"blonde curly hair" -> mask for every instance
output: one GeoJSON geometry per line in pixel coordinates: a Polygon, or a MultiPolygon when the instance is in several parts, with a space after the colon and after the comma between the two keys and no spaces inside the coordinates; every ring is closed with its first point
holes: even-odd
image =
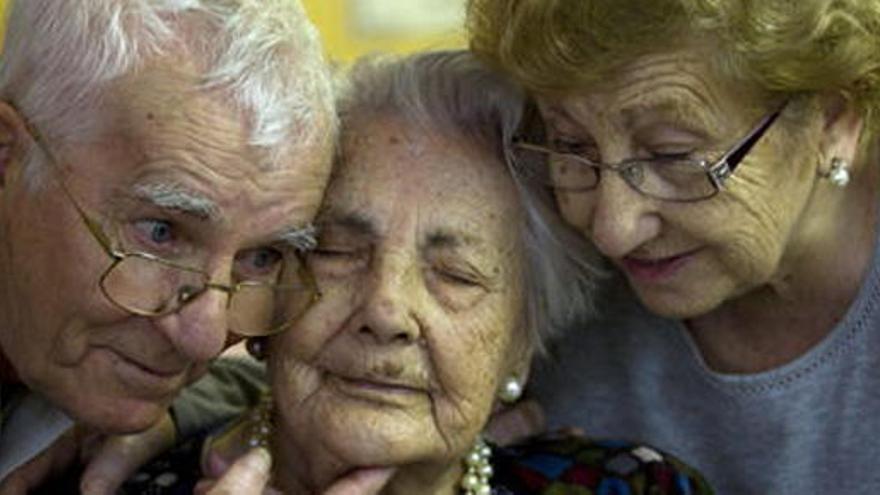
{"type": "Polygon", "coordinates": [[[723,77],[754,83],[771,94],[796,95],[836,92],[851,100],[862,112],[873,133],[880,129],[880,2],[875,0],[469,0],[467,22],[472,50],[484,60],[506,71],[531,90],[539,92],[563,92],[590,85],[636,57],[699,43],[713,47],[712,67],[723,77]]]}

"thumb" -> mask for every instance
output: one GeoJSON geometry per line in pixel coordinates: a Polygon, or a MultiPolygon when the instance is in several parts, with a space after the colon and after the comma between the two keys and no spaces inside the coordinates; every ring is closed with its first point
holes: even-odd
{"type": "Polygon", "coordinates": [[[206,495],[261,495],[269,480],[272,459],[268,451],[263,447],[253,449],[236,461],[206,495]]]}
{"type": "Polygon", "coordinates": [[[340,480],[336,481],[323,495],[376,495],[385,485],[394,473],[394,469],[390,468],[368,468],[357,470],[347,475],[340,480]]]}

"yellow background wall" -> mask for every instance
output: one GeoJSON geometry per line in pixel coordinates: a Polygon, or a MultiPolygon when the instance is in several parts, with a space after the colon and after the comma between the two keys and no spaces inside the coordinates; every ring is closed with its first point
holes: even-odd
{"type": "MultiPolygon", "coordinates": [[[[334,60],[349,61],[362,54],[376,52],[395,52],[399,53],[423,49],[464,46],[463,30],[439,34],[417,36],[381,37],[364,37],[358,34],[352,26],[353,22],[347,13],[346,4],[354,0],[302,0],[310,17],[320,30],[328,53],[334,60]]],[[[409,0],[398,0],[404,2],[409,0]]]]}
{"type": "MultiPolygon", "coordinates": [[[[464,45],[464,37],[461,30],[450,33],[414,36],[367,37],[358,34],[352,26],[353,23],[348,14],[346,4],[354,0],[302,0],[311,18],[320,30],[329,56],[333,59],[343,61],[350,61],[360,55],[375,52],[395,52],[399,53],[430,48],[445,48],[464,45]]],[[[0,0],[0,12],[4,11],[10,0],[0,0]]],[[[0,41],[2,38],[4,23],[0,21],[0,41]]],[[[409,0],[398,0],[404,2],[409,0]]]]}
{"type": "MultiPolygon", "coordinates": [[[[5,22],[5,15],[0,16],[0,30],[0,45],[2,45],[2,41],[3,37],[5,22]]],[[[5,13],[6,6],[7,2],[6,0],[0,0],[0,14],[5,13]]]]}

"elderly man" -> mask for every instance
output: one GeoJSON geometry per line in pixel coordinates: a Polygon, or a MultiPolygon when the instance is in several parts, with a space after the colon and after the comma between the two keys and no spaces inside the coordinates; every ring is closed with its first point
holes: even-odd
{"type": "Polygon", "coordinates": [[[312,288],[298,266],[299,252],[313,243],[310,225],[329,175],[334,134],[332,92],[315,31],[296,0],[19,0],[12,5],[0,68],[0,404],[0,480],[36,456],[75,423],[108,433],[138,432],[155,424],[184,385],[200,375],[233,335],[262,335],[285,328],[297,311],[270,310],[274,299],[310,301],[312,288]]]}

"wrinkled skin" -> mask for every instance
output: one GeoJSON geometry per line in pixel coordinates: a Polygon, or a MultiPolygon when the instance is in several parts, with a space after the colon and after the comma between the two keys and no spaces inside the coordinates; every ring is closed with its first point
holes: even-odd
{"type": "Polygon", "coordinates": [[[310,223],[317,209],[329,173],[331,142],[287,150],[278,168],[265,167],[267,153],[249,145],[248,120],[230,105],[227,93],[200,90],[197,72],[190,60],[170,59],[155,60],[145,69],[114,84],[109,91],[105,132],[92,142],[62,147],[49,142],[61,166],[47,169],[41,186],[32,190],[21,177],[22,151],[31,138],[24,131],[24,118],[5,104],[0,115],[4,151],[0,168],[4,178],[0,198],[0,320],[2,349],[23,382],[46,396],[80,422],[103,431],[120,433],[140,430],[154,424],[181,387],[200,374],[208,362],[222,350],[227,339],[226,294],[210,290],[177,312],[160,318],[136,317],[115,307],[100,293],[98,279],[111,262],[81,222],[53,176],[65,182],[80,205],[105,228],[115,245],[175,256],[189,252],[216,282],[228,283],[233,272],[254,261],[254,254],[279,247],[278,232],[310,223]],[[212,217],[159,206],[134,193],[139,186],[168,184],[217,206],[212,217]]]}
{"type": "MultiPolygon", "coordinates": [[[[605,172],[596,191],[556,195],[561,214],[621,270],[642,302],[657,314],[687,320],[695,332],[712,326],[713,337],[725,337],[727,349],[738,346],[745,353],[721,366],[745,371],[749,351],[772,352],[773,347],[792,358],[824,335],[842,315],[857,290],[872,251],[876,167],[862,166],[857,155],[862,118],[840,98],[822,94],[812,108],[805,108],[803,99],[792,103],[740,165],[719,195],[697,203],[668,203],[640,195],[617,174],[605,172]],[[854,182],[844,191],[819,177],[835,156],[853,164],[854,182]],[[776,332],[789,335],[780,341],[760,341],[776,332]],[[805,330],[792,338],[792,326],[805,330]],[[842,218],[859,218],[859,222],[843,222],[842,218]],[[749,335],[749,328],[764,335],[749,335]]],[[[615,74],[602,85],[562,96],[545,95],[539,98],[551,145],[571,149],[612,164],[628,159],[678,155],[715,159],[745,136],[758,121],[783,103],[777,98],[768,98],[747,84],[726,82],[714,74],[705,61],[712,53],[692,49],[641,57],[615,74]]],[[[768,356],[764,366],[779,361],[768,356]]]]}
{"type": "Polygon", "coordinates": [[[488,420],[501,381],[512,374],[524,377],[528,354],[520,321],[522,307],[521,250],[518,238],[519,211],[513,186],[501,163],[460,136],[428,133],[390,117],[358,121],[347,130],[343,161],[319,216],[320,246],[308,259],[324,295],[292,329],[271,341],[270,378],[278,408],[276,473],[281,487],[291,493],[318,489],[353,467],[403,465],[384,493],[446,493],[461,477],[460,461],[488,420]]]}

